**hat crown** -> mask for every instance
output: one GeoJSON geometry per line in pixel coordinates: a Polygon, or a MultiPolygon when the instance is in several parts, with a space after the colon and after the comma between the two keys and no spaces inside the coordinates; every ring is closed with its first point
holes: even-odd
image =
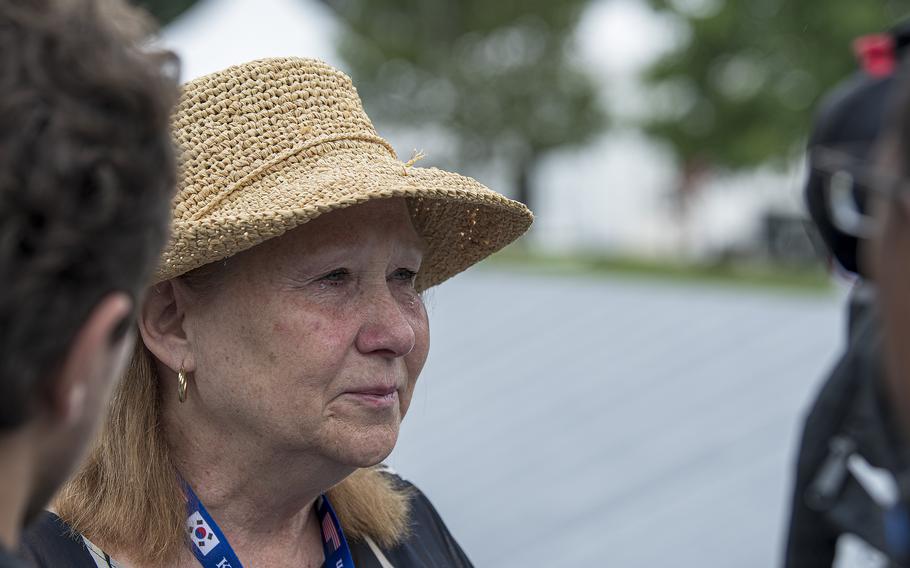
{"type": "Polygon", "coordinates": [[[302,152],[317,151],[322,143],[340,140],[370,141],[383,146],[394,156],[391,146],[379,136],[364,110],[356,89],[348,76],[318,60],[298,58],[270,58],[239,65],[193,80],[185,85],[175,114],[174,127],[175,141],[182,150],[182,175],[175,202],[174,220],[190,220],[201,216],[217,206],[218,201],[253,177],[302,152]]]}

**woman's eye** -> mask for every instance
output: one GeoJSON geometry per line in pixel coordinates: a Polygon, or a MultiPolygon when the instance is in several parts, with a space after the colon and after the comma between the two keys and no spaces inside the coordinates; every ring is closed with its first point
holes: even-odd
{"type": "Polygon", "coordinates": [[[348,270],[344,269],[336,269],[318,279],[319,281],[324,283],[335,284],[343,283],[347,278],[350,274],[348,270]]]}
{"type": "Polygon", "coordinates": [[[403,268],[399,268],[393,272],[392,277],[395,280],[406,282],[413,284],[416,280],[417,272],[409,269],[403,268]]]}

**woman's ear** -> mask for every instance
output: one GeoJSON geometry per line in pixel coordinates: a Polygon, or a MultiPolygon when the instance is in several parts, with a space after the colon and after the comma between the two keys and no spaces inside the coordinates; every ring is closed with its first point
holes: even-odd
{"type": "Polygon", "coordinates": [[[185,290],[171,279],[152,286],[148,291],[138,314],[138,325],[141,337],[145,345],[156,358],[175,372],[182,368],[189,372],[195,371],[195,361],[191,342],[186,329],[186,309],[187,301],[185,290]]]}

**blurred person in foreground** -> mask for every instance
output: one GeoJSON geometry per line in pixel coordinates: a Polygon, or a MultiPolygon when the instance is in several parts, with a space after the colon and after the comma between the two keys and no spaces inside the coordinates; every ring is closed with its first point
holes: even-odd
{"type": "Polygon", "coordinates": [[[176,140],[184,155],[173,212],[173,236],[138,315],[139,340],[125,378],[114,395],[111,413],[89,462],[56,500],[58,515],[76,533],[76,541],[52,529],[61,520],[48,514],[36,546],[47,548],[50,539],[87,546],[88,552],[58,555],[44,563],[53,568],[88,565],[93,554],[98,566],[239,568],[245,566],[378,567],[470,566],[469,561],[424,495],[380,464],[392,450],[429,348],[429,326],[421,294],[521,236],[532,222],[528,209],[461,175],[400,162],[389,144],[376,133],[348,76],[323,63],[299,58],[274,58],[234,66],[185,84],[174,121],[176,140]]]}
{"type": "Polygon", "coordinates": [[[176,81],[168,76],[171,60],[139,51],[144,21],[132,9],[114,2],[33,0],[0,2],[0,310],[0,566],[13,566],[22,528],[39,514],[80,460],[104,412],[115,377],[121,373],[133,340],[132,326],[137,300],[150,278],[167,235],[169,203],[173,195],[175,163],[169,131],[169,114],[177,96],[176,81]]]}
{"type": "MultiPolygon", "coordinates": [[[[810,211],[839,266],[856,278],[851,300],[847,349],[817,397],[805,424],[798,462],[786,554],[787,567],[872,566],[910,566],[910,525],[904,508],[909,496],[900,488],[902,473],[907,471],[906,452],[899,421],[894,412],[895,390],[884,366],[882,313],[886,322],[896,313],[893,300],[879,293],[894,287],[895,278],[883,270],[883,259],[898,267],[903,256],[891,253],[876,256],[873,263],[864,255],[873,240],[884,251],[892,240],[877,240],[882,225],[871,214],[890,178],[878,168],[889,123],[908,113],[895,107],[907,86],[896,70],[910,43],[910,29],[905,23],[886,35],[863,38],[858,42],[865,68],[840,86],[823,102],[810,141],[810,173],[806,192],[810,211]]],[[[891,152],[906,154],[891,143],[891,152]]]]}

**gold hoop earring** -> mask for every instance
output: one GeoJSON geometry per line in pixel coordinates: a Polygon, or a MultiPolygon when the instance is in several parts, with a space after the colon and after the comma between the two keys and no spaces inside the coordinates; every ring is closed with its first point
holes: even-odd
{"type": "Polygon", "coordinates": [[[178,373],[178,399],[180,403],[186,402],[188,382],[187,378],[186,373],[182,365],[178,373]]]}

